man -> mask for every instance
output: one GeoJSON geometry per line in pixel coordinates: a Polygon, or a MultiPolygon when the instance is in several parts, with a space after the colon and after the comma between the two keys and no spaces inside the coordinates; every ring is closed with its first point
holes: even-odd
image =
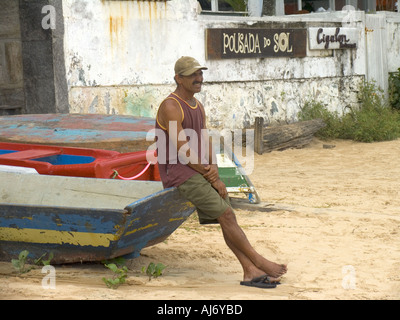
{"type": "Polygon", "coordinates": [[[203,70],[208,70],[192,57],[182,57],[176,62],[175,71],[176,90],[167,97],[160,105],[156,119],[156,128],[164,132],[167,139],[157,139],[157,144],[160,174],[164,187],[177,187],[181,194],[195,205],[201,224],[219,223],[226,243],[236,256],[241,264],[244,273],[242,285],[254,286],[264,288],[273,288],[287,270],[286,266],[269,261],[256,252],[239,226],[229,200],[225,184],[219,178],[217,164],[213,161],[213,153],[212,144],[207,142],[206,129],[206,119],[204,106],[193,96],[201,91],[203,80],[203,70]]]}

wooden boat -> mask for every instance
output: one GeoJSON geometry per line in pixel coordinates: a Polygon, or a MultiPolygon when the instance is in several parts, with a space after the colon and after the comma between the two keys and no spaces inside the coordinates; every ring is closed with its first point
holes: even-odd
{"type": "MultiPolygon", "coordinates": [[[[4,165],[34,168],[39,174],[84,177],[103,178],[130,179],[160,181],[160,176],[157,164],[148,163],[146,158],[148,151],[140,151],[122,154],[115,151],[96,149],[53,146],[26,144],[8,143],[0,143],[0,165],[4,165]]],[[[256,203],[260,202],[256,189],[251,182],[233,153],[229,152],[225,154],[219,150],[216,150],[220,176],[226,185],[227,189],[230,194],[247,194],[250,203],[256,203]]]]}
{"type": "Polygon", "coordinates": [[[0,142],[24,143],[63,146],[114,150],[122,153],[146,150],[153,143],[147,140],[148,132],[154,128],[155,120],[151,118],[117,115],[85,114],[25,114],[27,115],[5,116],[0,117],[0,142]]]}
{"type": "Polygon", "coordinates": [[[225,183],[227,190],[230,196],[237,195],[245,195],[247,198],[249,203],[253,204],[257,204],[261,202],[261,200],[255,187],[239,162],[234,153],[230,152],[226,154],[222,152],[216,152],[216,154],[220,179],[225,183]]]}
{"type": "MultiPolygon", "coordinates": [[[[142,248],[161,242],[177,229],[195,209],[191,203],[182,198],[175,188],[163,190],[159,177],[157,165],[148,164],[146,154],[148,145],[152,143],[146,140],[147,132],[154,127],[154,119],[144,119],[126,116],[82,115],[31,115],[0,117],[0,141],[4,141],[0,147],[0,165],[17,166],[20,171],[33,171],[41,174],[26,174],[19,172],[0,172],[0,261],[18,257],[19,252],[27,249],[30,253],[29,258],[34,260],[53,251],[53,264],[87,261],[99,261],[119,256],[136,257],[142,248]],[[133,177],[138,177],[133,181],[124,181],[119,179],[133,177]],[[136,152],[121,153],[128,150],[136,152]],[[114,176],[116,170],[119,176],[114,176]],[[109,150],[96,149],[98,147],[109,150]]],[[[254,187],[234,158],[229,164],[221,167],[221,177],[227,185],[229,192],[243,192],[249,195],[250,202],[258,199],[254,187]],[[242,176],[231,180],[231,174],[242,176]]]]}
{"type": "Polygon", "coordinates": [[[99,261],[120,256],[131,258],[137,257],[143,248],[163,241],[181,225],[195,210],[192,204],[181,197],[178,191],[173,188],[163,190],[161,183],[156,181],[127,181],[108,179],[54,176],[0,171],[0,260],[9,261],[13,258],[17,258],[19,253],[24,250],[29,251],[29,260],[53,253],[52,264],[91,261],[99,261]]]}
{"type": "MultiPolygon", "coordinates": [[[[157,165],[148,164],[145,158],[147,148],[153,143],[148,135],[149,131],[154,128],[155,119],[120,115],[78,114],[34,114],[26,115],[0,117],[0,142],[33,144],[37,146],[24,146],[25,155],[19,152],[14,154],[0,154],[0,164],[7,165],[33,167],[42,174],[55,174],[59,175],[107,178],[115,177],[115,170],[120,175],[115,178],[123,177],[128,178],[135,177],[143,172],[143,176],[136,178],[142,180],[160,180],[157,165]],[[28,148],[36,149],[41,155],[37,153],[35,157],[27,152],[28,148]],[[46,152],[52,151],[58,154],[45,156],[46,152]],[[113,150],[122,154],[113,153],[107,150],[113,150]],[[52,150],[49,145],[56,146],[52,150]],[[85,151],[81,149],[89,149],[85,151]]],[[[216,150],[218,163],[220,170],[220,176],[227,186],[228,192],[232,195],[245,195],[251,203],[259,203],[260,199],[254,186],[233,153],[224,154],[225,145],[221,150],[216,150]]],[[[0,150],[12,150],[11,146],[3,143],[0,150]]]]}
{"type": "Polygon", "coordinates": [[[160,181],[158,166],[157,164],[148,163],[147,158],[148,151],[140,151],[128,153],[120,153],[115,151],[96,149],[28,144],[10,143],[4,143],[0,142],[0,165],[3,165],[34,168],[39,174],[82,177],[103,178],[113,178],[120,179],[123,177],[136,177],[137,180],[143,180],[160,181]]]}

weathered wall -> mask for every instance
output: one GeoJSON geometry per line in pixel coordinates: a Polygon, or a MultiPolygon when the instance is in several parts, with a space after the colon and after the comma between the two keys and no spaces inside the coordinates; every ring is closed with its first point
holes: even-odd
{"type": "MultiPolygon", "coordinates": [[[[207,64],[209,70],[205,72],[205,85],[198,97],[205,105],[209,118],[209,125],[213,127],[246,127],[253,124],[255,116],[263,116],[267,123],[276,121],[287,122],[295,121],[297,113],[306,100],[319,99],[331,109],[342,112],[345,107],[355,103],[359,83],[364,79],[367,69],[365,45],[365,14],[361,12],[352,12],[351,24],[359,29],[358,49],[309,51],[305,58],[271,58],[261,59],[205,60],[205,28],[234,28],[238,27],[281,28],[296,27],[300,28],[338,26],[349,20],[349,13],[339,12],[332,14],[314,14],[295,16],[254,18],[244,17],[220,17],[200,15],[196,0],[145,1],[63,0],[65,26],[65,61],[69,94],[70,112],[120,114],[154,116],[161,101],[175,88],[173,69],[175,61],[182,55],[190,55],[207,64]]],[[[388,52],[399,55],[398,39],[396,44],[389,42],[388,52]]],[[[397,32],[399,24],[394,23],[389,29],[397,32]]],[[[391,62],[389,69],[395,68],[400,62],[391,62]]]]}
{"type": "MultiPolygon", "coordinates": [[[[293,122],[297,120],[297,114],[306,101],[314,99],[322,102],[331,110],[341,113],[351,104],[357,103],[357,94],[360,82],[364,79],[365,71],[365,49],[363,41],[358,41],[358,50],[341,50],[307,51],[307,57],[301,58],[279,58],[206,61],[212,71],[207,78],[212,82],[212,86],[206,86],[202,95],[209,109],[210,125],[214,126],[235,127],[247,127],[253,125],[255,117],[264,117],[265,123],[280,122],[293,122]]],[[[247,25],[253,28],[305,28],[317,26],[330,27],[341,26],[346,13],[278,17],[248,18],[243,21],[223,21],[210,17],[202,17],[200,22],[203,28],[219,27],[230,28],[236,27],[243,28],[247,25]]],[[[352,25],[359,28],[359,39],[363,38],[364,30],[361,26],[363,20],[359,12],[354,15],[352,25]]]]}
{"type": "Polygon", "coordinates": [[[4,0],[0,2],[0,115],[9,114],[20,113],[24,104],[23,81],[22,54],[21,51],[21,42],[18,1],[12,0],[4,0]]]}
{"type": "Polygon", "coordinates": [[[388,60],[387,58],[388,68],[388,72],[395,72],[400,66],[400,13],[395,13],[387,12],[386,32],[388,46],[387,47],[387,52],[388,60]]]}
{"type": "Polygon", "coordinates": [[[202,99],[208,107],[208,114],[210,125],[214,127],[243,128],[253,126],[255,117],[264,117],[265,123],[280,122],[297,122],[297,114],[306,101],[314,99],[320,101],[333,111],[341,112],[348,106],[357,101],[357,93],[360,82],[364,78],[357,76],[346,77],[302,79],[280,80],[280,79],[219,84],[207,84],[202,95],[202,99]]]}
{"type": "Polygon", "coordinates": [[[19,6],[19,15],[22,50],[23,80],[25,100],[24,113],[65,113],[69,111],[68,96],[68,89],[66,84],[65,65],[63,46],[64,41],[63,36],[64,23],[61,2],[58,0],[25,0],[15,1],[19,6]],[[47,14],[45,9],[49,7],[54,8],[54,15],[50,18],[55,21],[54,28],[49,28],[45,27],[43,22],[46,18],[47,14]]]}
{"type": "Polygon", "coordinates": [[[173,74],[174,63],[181,56],[190,54],[200,58],[204,56],[204,31],[200,29],[197,22],[196,1],[163,1],[159,2],[137,1],[111,1],[65,0],[64,4],[67,80],[70,90],[70,112],[81,112],[110,113],[147,116],[154,116],[162,99],[174,89],[173,74]]]}

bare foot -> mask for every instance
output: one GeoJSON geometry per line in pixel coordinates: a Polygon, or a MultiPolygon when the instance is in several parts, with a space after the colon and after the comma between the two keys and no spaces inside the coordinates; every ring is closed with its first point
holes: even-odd
{"type": "Polygon", "coordinates": [[[265,273],[274,278],[279,278],[284,275],[287,271],[287,266],[283,264],[278,264],[270,261],[264,258],[263,259],[264,261],[260,264],[259,269],[263,270],[265,273]]]}
{"type": "Polygon", "coordinates": [[[259,269],[254,266],[254,267],[246,271],[244,275],[243,281],[251,281],[254,279],[264,276],[268,275],[268,280],[272,283],[279,283],[281,279],[281,277],[274,277],[269,274],[267,274],[263,271],[259,269]]]}

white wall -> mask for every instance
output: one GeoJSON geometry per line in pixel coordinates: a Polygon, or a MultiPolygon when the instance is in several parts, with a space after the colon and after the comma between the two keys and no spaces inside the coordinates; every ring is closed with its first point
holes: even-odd
{"type": "Polygon", "coordinates": [[[63,0],[63,7],[65,18],[66,55],[69,72],[68,85],[73,86],[99,85],[103,86],[122,85],[162,84],[170,83],[173,76],[173,63],[183,54],[195,54],[204,51],[202,40],[203,34],[195,20],[196,14],[197,1],[118,1],[86,0],[63,0]]]}
{"type": "Polygon", "coordinates": [[[386,27],[387,45],[388,43],[387,51],[388,61],[387,59],[388,67],[388,72],[395,72],[400,66],[400,13],[385,12],[386,18],[386,27]]]}
{"type": "MultiPolygon", "coordinates": [[[[65,27],[65,47],[67,78],[69,89],[70,112],[111,113],[147,116],[155,116],[159,104],[175,87],[173,70],[175,61],[182,55],[192,55],[210,68],[205,73],[205,87],[198,97],[205,105],[211,127],[242,127],[252,125],[256,116],[263,116],[267,122],[281,121],[286,122],[296,121],[296,115],[306,100],[314,98],[320,100],[332,109],[340,112],[347,106],[357,102],[356,96],[359,83],[363,80],[367,69],[365,45],[365,13],[353,12],[351,18],[353,25],[359,29],[358,50],[309,51],[306,58],[279,58],[205,61],[205,28],[280,25],[283,29],[290,23],[296,22],[307,27],[340,25],[350,17],[346,12],[277,17],[222,17],[199,15],[199,7],[196,0],[150,1],[63,0],[65,27]]],[[[398,33],[400,24],[395,21],[388,23],[388,32],[396,32],[394,44],[389,40],[388,55],[399,55],[398,33]]],[[[389,58],[389,72],[400,67],[400,59],[394,62],[389,58]]]]}

